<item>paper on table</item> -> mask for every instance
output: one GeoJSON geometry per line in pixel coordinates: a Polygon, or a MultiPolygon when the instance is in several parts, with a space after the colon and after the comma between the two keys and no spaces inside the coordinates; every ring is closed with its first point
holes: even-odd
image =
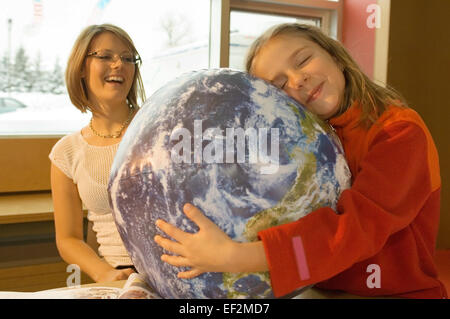
{"type": "Polygon", "coordinates": [[[117,299],[123,289],[111,287],[70,287],[68,288],[61,288],[41,291],[35,292],[0,292],[0,299],[117,299]]]}
{"type": "Polygon", "coordinates": [[[52,289],[35,292],[26,292],[0,291],[0,299],[160,299],[160,297],[147,286],[143,277],[136,273],[131,273],[123,288],[107,287],[73,287],[52,289]]]}

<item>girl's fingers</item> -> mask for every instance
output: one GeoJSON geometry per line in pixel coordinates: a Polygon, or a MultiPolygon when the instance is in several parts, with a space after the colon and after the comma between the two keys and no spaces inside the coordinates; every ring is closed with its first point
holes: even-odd
{"type": "Polygon", "coordinates": [[[197,224],[200,228],[204,227],[211,224],[212,223],[210,219],[203,214],[199,209],[191,204],[188,203],[184,205],[183,210],[187,217],[197,224]]]}
{"type": "Polygon", "coordinates": [[[178,228],[160,219],[158,219],[155,224],[159,228],[168,235],[174,239],[179,242],[181,242],[185,239],[187,235],[190,235],[188,233],[184,232],[178,228]]]}
{"type": "Polygon", "coordinates": [[[183,255],[183,249],[181,244],[172,240],[156,235],[154,238],[155,242],[163,248],[177,255],[183,255]]]}
{"type": "Polygon", "coordinates": [[[178,278],[188,279],[193,278],[203,273],[204,272],[197,269],[192,269],[184,272],[179,272],[177,276],[178,276],[178,278]]]}
{"type": "Polygon", "coordinates": [[[161,256],[161,260],[173,266],[180,267],[190,267],[192,266],[190,262],[185,257],[179,256],[175,256],[164,254],[161,256]]]}

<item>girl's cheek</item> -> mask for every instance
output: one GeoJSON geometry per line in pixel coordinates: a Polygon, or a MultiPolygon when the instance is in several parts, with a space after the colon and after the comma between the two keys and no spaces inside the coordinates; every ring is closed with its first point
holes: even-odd
{"type": "Polygon", "coordinates": [[[301,99],[295,96],[289,95],[300,104],[305,107],[306,107],[304,103],[301,99]]]}
{"type": "Polygon", "coordinates": [[[297,91],[293,90],[289,88],[287,89],[282,90],[288,95],[299,103],[303,105],[302,99],[300,97],[297,91]]]}

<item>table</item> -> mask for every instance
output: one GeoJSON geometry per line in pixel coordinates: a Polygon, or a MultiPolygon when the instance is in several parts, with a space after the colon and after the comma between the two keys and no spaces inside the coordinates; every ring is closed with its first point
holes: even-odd
{"type": "MultiPolygon", "coordinates": [[[[344,292],[334,291],[325,290],[313,287],[306,290],[296,297],[295,299],[387,299],[384,297],[376,297],[378,298],[360,296],[349,294],[344,292]]],[[[81,287],[107,287],[122,288],[127,280],[122,280],[120,281],[111,282],[105,283],[96,283],[81,285],[81,287]]]]}

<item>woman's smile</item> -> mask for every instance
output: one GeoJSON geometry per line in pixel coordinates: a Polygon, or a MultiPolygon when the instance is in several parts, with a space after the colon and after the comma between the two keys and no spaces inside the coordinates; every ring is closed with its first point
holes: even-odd
{"type": "Polygon", "coordinates": [[[119,75],[108,75],[110,76],[106,76],[104,80],[109,87],[117,89],[119,88],[123,88],[125,82],[125,78],[123,76],[119,75]]]}

